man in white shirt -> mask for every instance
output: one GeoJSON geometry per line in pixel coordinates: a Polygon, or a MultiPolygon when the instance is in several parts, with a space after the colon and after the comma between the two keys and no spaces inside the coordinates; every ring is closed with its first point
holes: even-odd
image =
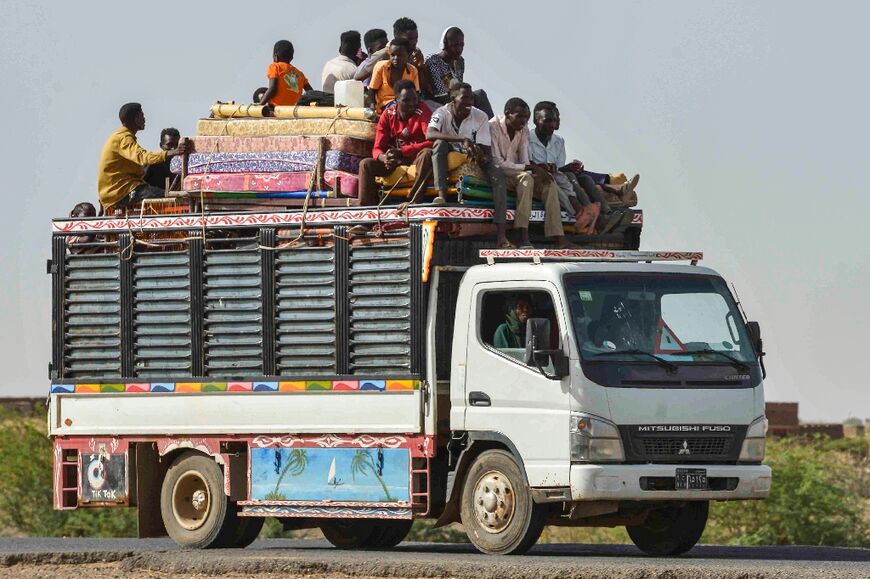
{"type": "Polygon", "coordinates": [[[515,248],[506,238],[506,183],[504,174],[494,163],[491,154],[491,140],[489,118],[484,112],[473,106],[474,98],[472,87],[467,83],[457,83],[451,90],[451,101],[433,112],[427,129],[426,138],[434,143],[433,150],[433,173],[438,196],[432,203],[442,205],[446,202],[448,167],[448,152],[455,151],[465,153],[472,158],[484,174],[493,192],[494,211],[493,220],[497,230],[497,247],[501,249],[515,248]]]}
{"type": "Polygon", "coordinates": [[[519,229],[521,238],[520,249],[532,249],[528,232],[529,219],[537,181],[539,196],[545,203],[545,217],[544,232],[546,236],[554,238],[558,248],[574,247],[566,241],[561,220],[561,211],[558,191],[555,181],[545,169],[529,162],[529,135],[528,122],[530,118],[530,110],[528,104],[520,98],[515,97],[508,100],[504,108],[504,114],[496,116],[489,121],[492,145],[491,149],[494,163],[502,170],[506,177],[508,188],[515,189],[517,196],[517,207],[514,222],[514,229],[519,229]]]}
{"type": "Polygon", "coordinates": [[[361,46],[361,39],[359,31],[346,31],[341,34],[340,39],[339,55],[325,63],[321,76],[322,92],[334,93],[335,82],[343,80],[352,80],[356,71],[358,63],[356,59],[361,46]]]}

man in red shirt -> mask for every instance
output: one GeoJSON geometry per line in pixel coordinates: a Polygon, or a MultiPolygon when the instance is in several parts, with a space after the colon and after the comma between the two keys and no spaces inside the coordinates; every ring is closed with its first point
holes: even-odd
{"type": "Polygon", "coordinates": [[[360,205],[377,205],[380,201],[375,178],[388,176],[399,166],[415,165],[415,181],[411,190],[410,199],[414,199],[432,176],[432,144],[425,136],[431,113],[425,103],[420,102],[413,82],[403,78],[394,84],[395,103],[387,106],[381,114],[378,125],[372,154],[373,158],[363,160],[359,165],[360,205]]]}

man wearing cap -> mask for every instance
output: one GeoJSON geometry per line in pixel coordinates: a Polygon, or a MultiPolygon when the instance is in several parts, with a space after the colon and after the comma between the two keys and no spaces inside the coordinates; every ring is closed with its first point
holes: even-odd
{"type": "Polygon", "coordinates": [[[186,145],[182,143],[178,147],[166,151],[148,152],[137,143],[136,133],[145,128],[145,117],[140,103],[127,103],[119,110],[119,118],[123,126],[117,130],[108,138],[101,152],[98,173],[98,189],[100,202],[104,209],[129,207],[149,198],[160,198],[164,196],[164,190],[147,184],[144,180],[144,166],[163,163],[170,157],[184,153],[186,145]]]}

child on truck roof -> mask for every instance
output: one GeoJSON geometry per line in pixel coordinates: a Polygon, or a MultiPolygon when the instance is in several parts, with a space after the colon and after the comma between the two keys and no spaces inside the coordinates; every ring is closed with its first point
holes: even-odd
{"type": "MultiPolygon", "coordinates": [[[[88,244],[97,241],[96,236],[92,235],[70,235],[66,239],[67,248],[71,254],[95,253],[95,248],[83,246],[83,244],[88,244]]],[[[86,202],[80,202],[70,211],[70,218],[92,217],[96,217],[96,210],[93,204],[86,202]]]]}
{"type": "Polygon", "coordinates": [[[291,106],[296,104],[304,92],[313,90],[306,76],[297,68],[291,64],[294,56],[294,46],[289,40],[280,40],[275,43],[273,50],[273,62],[267,69],[267,76],[269,84],[267,91],[262,96],[258,104],[262,105],[283,106],[281,105],[291,106]]]}

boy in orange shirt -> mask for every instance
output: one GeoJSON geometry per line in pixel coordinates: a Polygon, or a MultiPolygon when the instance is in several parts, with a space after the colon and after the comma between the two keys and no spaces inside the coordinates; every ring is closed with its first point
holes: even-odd
{"type": "Polygon", "coordinates": [[[296,104],[304,92],[312,90],[308,80],[302,72],[291,64],[294,54],[294,48],[291,42],[287,40],[280,40],[274,44],[273,53],[273,63],[267,68],[267,77],[269,81],[268,88],[261,98],[259,104],[277,106],[291,106],[296,104]]]}
{"type": "Polygon", "coordinates": [[[377,112],[381,112],[387,104],[396,99],[392,87],[400,80],[406,79],[413,83],[415,90],[420,91],[418,71],[416,67],[408,62],[411,53],[409,40],[403,38],[395,38],[389,43],[389,59],[380,61],[375,65],[368,87],[368,91],[371,102],[375,104],[377,112]]]}

